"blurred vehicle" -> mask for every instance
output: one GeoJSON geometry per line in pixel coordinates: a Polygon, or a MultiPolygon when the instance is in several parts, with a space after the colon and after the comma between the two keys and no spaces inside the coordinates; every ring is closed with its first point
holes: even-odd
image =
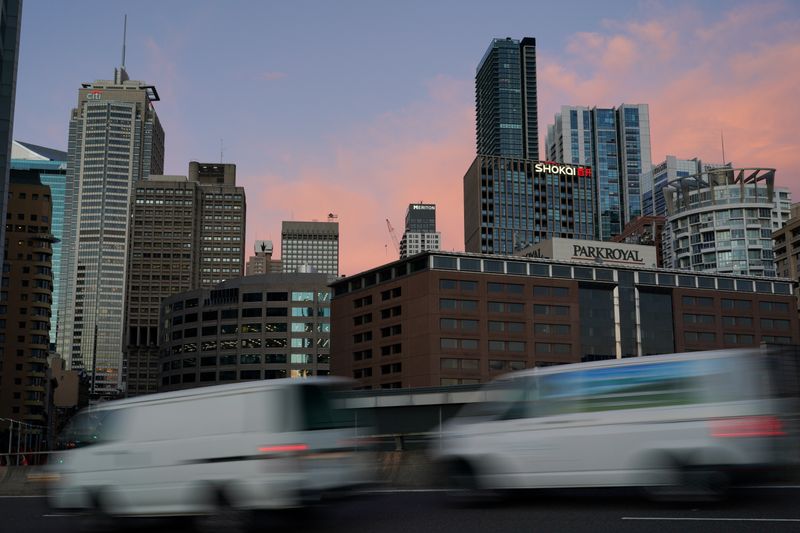
{"type": "Polygon", "coordinates": [[[646,487],[651,497],[720,497],[732,483],[797,462],[797,359],[754,349],[654,356],[547,367],[507,375],[488,385],[483,392],[486,401],[468,406],[445,427],[443,445],[434,458],[445,467],[451,486],[461,490],[572,487],[646,487]]]}
{"type": "Polygon", "coordinates": [[[206,387],[109,402],[77,413],[60,437],[61,448],[67,449],[47,467],[53,481],[47,497],[55,509],[87,510],[113,516],[209,515],[223,510],[252,511],[298,506],[334,491],[340,491],[372,480],[369,464],[358,452],[352,415],[336,406],[335,388],[350,382],[333,378],[311,378],[302,380],[282,379],[206,387]]]}

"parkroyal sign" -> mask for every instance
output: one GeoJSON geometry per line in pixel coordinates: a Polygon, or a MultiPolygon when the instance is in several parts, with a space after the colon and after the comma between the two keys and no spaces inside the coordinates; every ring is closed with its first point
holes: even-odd
{"type": "Polygon", "coordinates": [[[535,172],[570,176],[579,176],[592,177],[592,172],[591,167],[576,166],[547,162],[537,162],[534,167],[535,172]]]}
{"type": "Polygon", "coordinates": [[[577,245],[573,245],[573,258],[583,258],[598,259],[636,263],[643,263],[644,259],[640,255],[639,250],[632,250],[617,248],[577,245]]]}

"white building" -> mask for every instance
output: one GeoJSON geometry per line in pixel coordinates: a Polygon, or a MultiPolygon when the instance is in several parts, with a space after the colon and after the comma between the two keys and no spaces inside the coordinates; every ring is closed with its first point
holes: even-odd
{"type": "Polygon", "coordinates": [[[790,217],[791,194],[787,188],[774,188],[775,169],[750,168],[746,169],[717,168],[705,170],[693,176],[676,178],[663,189],[666,202],[667,218],[663,238],[664,267],[690,270],[772,277],[776,275],[772,237],[773,231],[781,228],[790,217]]]}
{"type": "Polygon", "coordinates": [[[281,254],[282,268],[283,273],[310,272],[338,275],[339,257],[339,224],[331,219],[326,222],[283,221],[282,226],[281,254]]]}

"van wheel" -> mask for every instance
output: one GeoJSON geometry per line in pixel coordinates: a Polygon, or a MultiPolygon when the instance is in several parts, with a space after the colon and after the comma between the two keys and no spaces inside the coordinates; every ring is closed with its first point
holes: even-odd
{"type": "Polygon", "coordinates": [[[486,505],[494,502],[497,498],[497,494],[481,488],[478,478],[473,466],[468,462],[464,460],[456,460],[449,463],[445,466],[446,482],[446,495],[448,503],[457,507],[473,507],[477,505],[486,505]]]}
{"type": "Polygon", "coordinates": [[[647,498],[656,501],[703,501],[707,502],[720,501],[727,496],[730,486],[730,478],[724,471],[708,466],[675,465],[672,470],[672,484],[645,487],[644,492],[647,498]]]}
{"type": "Polygon", "coordinates": [[[202,533],[228,532],[235,533],[245,533],[253,530],[255,524],[254,513],[247,510],[237,509],[231,502],[222,489],[215,489],[211,496],[213,499],[213,511],[207,515],[196,517],[195,521],[195,530],[202,533]]]}
{"type": "Polygon", "coordinates": [[[81,517],[80,524],[80,530],[89,533],[113,531],[119,529],[122,524],[115,520],[111,514],[104,496],[103,497],[99,489],[91,492],[88,497],[91,505],[81,517]]]}

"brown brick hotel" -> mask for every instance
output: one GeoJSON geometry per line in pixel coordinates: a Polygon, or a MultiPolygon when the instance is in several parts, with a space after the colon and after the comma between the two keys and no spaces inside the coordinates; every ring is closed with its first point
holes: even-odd
{"type": "Polygon", "coordinates": [[[428,252],[333,282],[331,373],[355,378],[364,388],[400,388],[477,383],[516,369],[593,360],[711,349],[751,347],[761,343],[800,344],[796,305],[789,279],[732,276],[617,265],[607,262],[581,262],[461,253],[428,252]]]}

